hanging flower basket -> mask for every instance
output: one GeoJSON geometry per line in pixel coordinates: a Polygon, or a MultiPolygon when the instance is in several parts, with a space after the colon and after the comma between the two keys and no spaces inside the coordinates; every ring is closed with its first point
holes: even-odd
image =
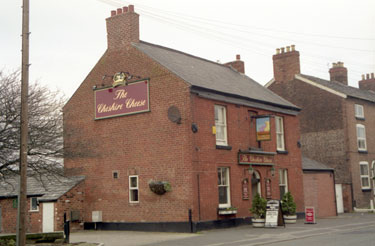
{"type": "Polygon", "coordinates": [[[169,182],[167,181],[154,181],[152,179],[149,183],[149,186],[152,192],[156,193],[154,194],[162,195],[169,191],[171,191],[171,186],[169,182]]]}

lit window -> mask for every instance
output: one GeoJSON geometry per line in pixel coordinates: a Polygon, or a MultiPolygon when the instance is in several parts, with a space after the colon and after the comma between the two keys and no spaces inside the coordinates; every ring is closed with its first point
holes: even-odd
{"type": "Polygon", "coordinates": [[[360,118],[364,118],[364,109],[362,105],[355,104],[355,117],[360,118]]]}
{"type": "Polygon", "coordinates": [[[231,206],[230,196],[230,192],[229,173],[229,168],[221,167],[219,168],[218,169],[218,179],[219,199],[219,208],[226,208],[231,206]]]}
{"type": "Polygon", "coordinates": [[[360,171],[361,185],[362,189],[370,189],[370,182],[369,171],[369,167],[368,162],[360,162],[360,171]]]}
{"type": "Polygon", "coordinates": [[[288,176],[287,169],[279,169],[279,183],[280,195],[280,199],[282,198],[284,194],[288,192],[288,176]]]}
{"type": "Polygon", "coordinates": [[[366,137],[365,126],[361,124],[357,124],[356,126],[357,130],[357,140],[358,150],[366,151],[367,150],[366,141],[366,137]]]}
{"type": "Polygon", "coordinates": [[[37,202],[37,197],[32,197],[30,200],[30,211],[39,211],[38,200],[37,202]]]}
{"type": "Polygon", "coordinates": [[[216,145],[222,145],[226,146],[227,144],[227,135],[226,116],[226,110],[224,106],[215,105],[215,117],[216,137],[216,145]]]}
{"type": "Polygon", "coordinates": [[[138,180],[138,176],[129,176],[129,202],[132,203],[138,203],[139,201],[139,193],[138,180]]]}
{"type": "Polygon", "coordinates": [[[277,146],[277,150],[284,151],[285,149],[284,139],[284,135],[283,118],[281,117],[275,116],[276,128],[276,136],[277,146]]]}

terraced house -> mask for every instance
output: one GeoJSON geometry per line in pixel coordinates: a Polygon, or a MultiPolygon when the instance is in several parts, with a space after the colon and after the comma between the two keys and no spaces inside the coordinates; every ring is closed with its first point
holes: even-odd
{"type": "Polygon", "coordinates": [[[359,83],[359,89],[348,85],[348,72],[342,61],[333,64],[329,71],[330,81],[308,75],[301,74],[300,68],[299,53],[294,46],[277,49],[277,54],[273,55],[274,73],[274,78],[265,86],[269,89],[303,109],[300,114],[302,151],[304,156],[325,164],[335,170],[337,212],[350,212],[354,208],[368,208],[373,206],[374,192],[375,138],[375,82],[374,73],[363,76],[359,83]]]}

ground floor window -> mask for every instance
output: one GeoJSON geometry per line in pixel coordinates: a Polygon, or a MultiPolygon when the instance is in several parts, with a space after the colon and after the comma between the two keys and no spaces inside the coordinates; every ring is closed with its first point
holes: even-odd
{"type": "Polygon", "coordinates": [[[362,189],[368,189],[372,188],[370,186],[369,167],[368,162],[360,162],[360,171],[361,185],[362,189]]]}
{"type": "Polygon", "coordinates": [[[37,202],[37,197],[32,197],[30,200],[30,211],[39,211],[38,200],[37,202]]]}
{"type": "Polygon", "coordinates": [[[138,176],[136,175],[132,176],[129,176],[129,202],[132,203],[138,203],[139,201],[139,187],[138,176]]]}
{"type": "Polygon", "coordinates": [[[279,169],[279,183],[280,195],[280,199],[282,199],[283,195],[288,192],[288,174],[287,169],[279,169]]]}
{"type": "Polygon", "coordinates": [[[230,192],[229,173],[229,168],[225,167],[221,167],[219,168],[218,169],[218,181],[219,201],[219,208],[223,208],[230,207],[231,205],[230,196],[230,192]]]}

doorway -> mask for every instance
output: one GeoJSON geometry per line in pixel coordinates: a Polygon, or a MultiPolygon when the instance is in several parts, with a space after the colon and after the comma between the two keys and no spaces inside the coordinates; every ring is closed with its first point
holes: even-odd
{"type": "Polygon", "coordinates": [[[43,232],[54,232],[54,203],[52,202],[48,202],[50,203],[43,203],[43,211],[42,218],[43,232]]]}
{"type": "Polygon", "coordinates": [[[256,194],[259,193],[261,197],[261,184],[260,180],[261,180],[259,173],[260,172],[254,171],[251,178],[251,184],[252,200],[256,194]]]}
{"type": "Polygon", "coordinates": [[[344,213],[343,197],[342,190],[342,184],[335,184],[336,201],[337,209],[337,213],[344,213]]]}

